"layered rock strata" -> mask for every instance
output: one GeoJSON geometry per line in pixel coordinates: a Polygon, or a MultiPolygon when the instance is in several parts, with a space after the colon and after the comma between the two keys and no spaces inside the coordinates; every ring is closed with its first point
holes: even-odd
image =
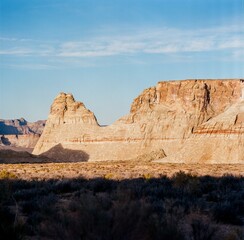
{"type": "MultiPolygon", "coordinates": [[[[65,159],[69,158],[70,161],[83,161],[123,160],[135,159],[141,156],[163,150],[167,158],[180,150],[187,140],[197,133],[202,128],[206,128],[204,123],[211,122],[211,120],[239,101],[242,95],[243,84],[240,79],[228,79],[224,80],[194,80],[172,81],[159,82],[156,86],[145,90],[133,101],[129,115],[123,117],[110,126],[104,127],[100,127],[94,115],[91,111],[87,110],[83,103],[75,101],[72,95],[63,93],[59,94],[54,101],[43,133],[34,150],[33,154],[43,154],[52,158],[65,159]]],[[[235,122],[242,122],[243,117],[241,113],[237,118],[235,122]]],[[[229,162],[228,157],[224,161],[229,162]]]]}
{"type": "Polygon", "coordinates": [[[44,128],[46,120],[40,120],[36,122],[31,123],[26,121],[24,118],[19,118],[21,119],[7,120],[0,119],[0,144],[1,146],[23,148],[34,148],[44,128]]]}
{"type": "Polygon", "coordinates": [[[162,162],[173,162],[194,163],[244,163],[244,99],[240,99],[237,103],[234,104],[225,111],[217,116],[196,128],[192,135],[186,141],[177,154],[173,154],[164,159],[160,160],[162,162]]]}
{"type": "Polygon", "coordinates": [[[46,120],[40,120],[36,122],[30,123],[32,122],[28,122],[23,118],[21,118],[19,119],[8,120],[0,119],[0,135],[20,135],[37,134],[41,134],[44,128],[46,120]]]}

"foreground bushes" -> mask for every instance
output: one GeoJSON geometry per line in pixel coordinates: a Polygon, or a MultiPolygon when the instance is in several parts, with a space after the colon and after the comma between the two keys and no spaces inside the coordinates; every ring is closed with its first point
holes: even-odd
{"type": "Polygon", "coordinates": [[[103,178],[88,180],[83,179],[36,181],[24,181],[13,179],[4,179],[0,181],[0,239],[27,239],[33,237],[40,239],[119,239],[134,239],[184,239],[188,240],[235,239],[243,239],[244,195],[244,179],[240,177],[226,176],[215,178],[209,176],[197,177],[180,172],[169,178],[164,176],[158,179],[150,178],[131,179],[116,181],[103,178]]]}

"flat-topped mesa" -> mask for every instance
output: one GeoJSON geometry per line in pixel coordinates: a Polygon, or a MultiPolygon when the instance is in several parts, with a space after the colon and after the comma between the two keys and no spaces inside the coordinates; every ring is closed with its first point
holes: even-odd
{"type": "Polygon", "coordinates": [[[156,87],[152,87],[147,89],[133,101],[130,113],[131,114],[119,120],[126,123],[138,123],[143,121],[147,121],[147,125],[152,123],[153,129],[158,133],[154,133],[162,138],[169,138],[173,139],[188,138],[198,126],[219,114],[234,103],[241,98],[242,87],[240,79],[214,80],[206,80],[201,79],[197,80],[192,80],[159,82],[156,87]],[[159,125],[154,123],[161,123],[159,125]]]}
{"type": "Polygon", "coordinates": [[[98,125],[97,120],[95,116],[91,111],[86,108],[84,104],[80,102],[76,102],[72,94],[60,93],[55,99],[52,105],[50,110],[50,114],[48,119],[48,123],[59,124],[72,124],[81,123],[85,124],[98,125]]]}
{"type": "MultiPolygon", "coordinates": [[[[112,125],[100,128],[93,113],[86,109],[83,103],[75,101],[72,95],[63,93],[59,94],[55,99],[44,131],[34,150],[33,154],[44,154],[51,157],[62,158],[67,158],[68,155],[75,160],[78,151],[82,152],[81,156],[87,154],[89,161],[98,160],[125,160],[134,159],[141,155],[148,156],[152,153],[164,151],[165,155],[169,156],[181,149],[187,139],[196,133],[207,122],[211,123],[211,119],[213,119],[241,100],[243,96],[243,83],[241,79],[211,80],[198,79],[200,80],[168,81],[160,82],[154,87],[149,88],[143,91],[133,102],[129,114],[121,118],[112,125]],[[58,144],[63,150],[60,152],[56,147],[58,144]],[[69,153],[65,156],[66,149],[69,153]]],[[[234,118],[239,127],[243,120],[242,110],[238,112],[234,118]]]]}
{"type": "Polygon", "coordinates": [[[226,104],[229,104],[240,98],[244,92],[244,80],[238,79],[210,80],[200,79],[194,80],[172,81],[166,81],[158,82],[157,86],[149,88],[145,90],[133,101],[130,112],[133,113],[140,111],[150,110],[154,110],[154,107],[160,104],[180,104],[184,107],[187,107],[188,111],[193,109],[202,112],[213,111],[210,109],[221,111],[226,107],[226,104]]]}

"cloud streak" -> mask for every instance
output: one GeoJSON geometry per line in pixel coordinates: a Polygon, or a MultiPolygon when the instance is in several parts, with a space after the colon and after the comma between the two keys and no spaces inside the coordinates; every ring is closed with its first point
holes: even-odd
{"type": "Polygon", "coordinates": [[[196,52],[217,51],[244,48],[244,30],[233,26],[232,27],[209,29],[183,31],[178,29],[170,29],[166,28],[162,29],[156,29],[145,32],[138,32],[132,35],[99,37],[95,39],[90,39],[90,41],[73,41],[62,44],[58,50],[58,55],[64,57],[96,57],[120,55],[141,54],[139,53],[150,54],[168,54],[173,53],[196,52]]]}
{"type": "Polygon", "coordinates": [[[187,30],[169,28],[153,29],[141,31],[134,31],[134,33],[122,34],[124,35],[117,34],[93,37],[83,40],[78,40],[63,42],[44,42],[31,40],[25,41],[22,39],[0,37],[0,43],[2,43],[0,49],[0,55],[23,56],[51,57],[64,58],[91,58],[119,56],[128,56],[142,54],[164,54],[164,55],[177,53],[182,54],[186,53],[216,51],[232,51],[237,59],[237,51],[243,52],[244,46],[244,28],[240,28],[239,26],[227,26],[207,29],[187,30]]]}

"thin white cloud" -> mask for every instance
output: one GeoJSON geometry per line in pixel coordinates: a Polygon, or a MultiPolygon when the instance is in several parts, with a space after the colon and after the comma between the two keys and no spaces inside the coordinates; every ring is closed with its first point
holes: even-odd
{"type": "Polygon", "coordinates": [[[230,27],[222,27],[213,29],[191,30],[182,31],[184,30],[164,28],[166,29],[147,30],[146,32],[138,32],[132,35],[122,36],[111,36],[93,39],[88,42],[86,41],[66,42],[60,46],[58,55],[65,57],[95,57],[119,55],[143,53],[158,54],[178,53],[187,52],[200,52],[226,50],[234,48],[244,48],[244,30],[234,26],[230,27]]]}
{"type": "Polygon", "coordinates": [[[1,37],[0,37],[0,41],[16,41],[19,40],[15,38],[1,37]]]}
{"type": "Polygon", "coordinates": [[[56,69],[56,67],[48,64],[44,64],[32,63],[27,63],[25,64],[4,64],[4,66],[9,68],[12,69],[24,69],[41,70],[47,70],[56,69]]]}
{"type": "Polygon", "coordinates": [[[11,55],[22,56],[26,56],[32,53],[33,52],[29,49],[15,48],[11,48],[13,49],[9,48],[11,49],[0,50],[0,55],[11,55]]]}
{"type": "Polygon", "coordinates": [[[238,50],[240,51],[244,49],[244,28],[239,26],[226,26],[207,29],[186,30],[170,28],[152,29],[131,32],[123,35],[118,34],[94,37],[79,41],[70,41],[61,43],[48,41],[29,40],[4,37],[0,37],[0,41],[4,43],[0,47],[0,55],[31,56],[65,58],[88,58],[116,56],[121,56],[141,54],[173,54],[177,53],[181,54],[195,52],[203,53],[209,51],[225,51],[238,50]]]}

